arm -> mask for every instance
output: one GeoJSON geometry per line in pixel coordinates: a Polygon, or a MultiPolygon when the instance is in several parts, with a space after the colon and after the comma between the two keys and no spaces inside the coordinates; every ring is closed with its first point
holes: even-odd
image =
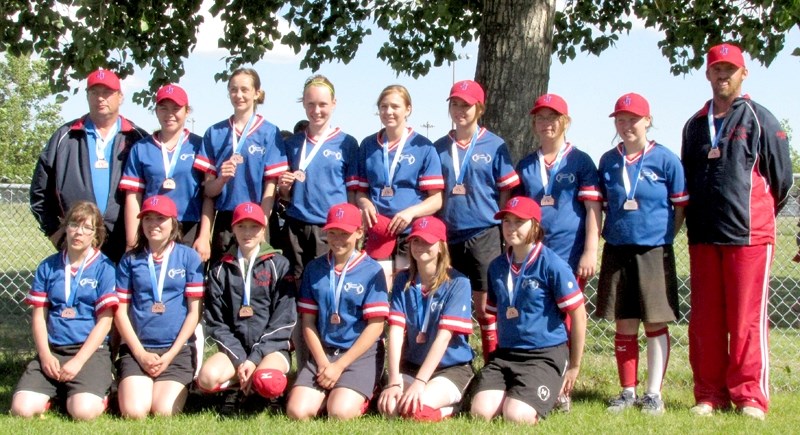
{"type": "Polygon", "coordinates": [[[60,372],[61,368],[58,359],[50,352],[47,325],[47,321],[48,309],[40,306],[34,306],[32,316],[32,331],[34,341],[42,369],[45,375],[54,380],[60,380],[60,372]]]}
{"type": "Polygon", "coordinates": [[[427,385],[445,353],[453,335],[452,331],[444,329],[439,329],[435,339],[427,355],[416,376],[414,381],[404,393],[399,404],[402,414],[412,414],[421,408],[421,399],[427,385]]]}
{"type": "Polygon", "coordinates": [[[577,272],[578,276],[586,280],[590,278],[595,274],[597,262],[597,255],[599,239],[599,235],[602,219],[602,209],[600,201],[585,200],[584,203],[586,209],[584,250],[580,258],[577,272]]]}
{"type": "Polygon", "coordinates": [[[50,139],[38,159],[31,182],[29,196],[30,209],[38,223],[42,232],[48,237],[53,245],[58,249],[57,245],[64,232],[60,225],[60,219],[62,215],[60,198],[56,195],[55,178],[55,168],[56,152],[58,145],[59,130],[50,139]]]}
{"type": "Polygon", "coordinates": [[[152,376],[156,377],[162,373],[169,365],[182,348],[193,335],[200,319],[202,303],[202,298],[188,298],[188,311],[186,317],[178,334],[170,349],[159,358],[159,365],[158,369],[152,376]]]}
{"type": "Polygon", "coordinates": [[[114,314],[113,309],[109,308],[99,313],[96,324],[76,355],[74,356],[61,367],[60,376],[60,381],[65,382],[71,381],[81,370],[86,362],[94,353],[105,340],[111,328],[114,314]]]}
{"type": "Polygon", "coordinates": [[[317,319],[317,315],[302,313],[301,317],[303,330],[303,337],[310,353],[318,367],[318,372],[320,372],[330,364],[325,353],[316,325],[317,319]]]}
{"type": "Polygon", "coordinates": [[[368,193],[360,190],[355,192],[355,197],[356,205],[362,210],[362,214],[367,228],[371,228],[375,224],[377,223],[377,212],[376,208],[370,199],[368,193]]]}
{"type": "Polygon", "coordinates": [[[206,173],[204,185],[204,192],[207,198],[216,198],[221,192],[226,183],[235,176],[237,164],[233,162],[229,159],[222,164],[220,168],[220,173],[218,177],[210,173],[206,173]]]}
{"type": "Polygon", "coordinates": [[[235,336],[231,326],[226,318],[226,313],[232,313],[235,317],[234,307],[228,305],[228,301],[223,294],[226,283],[221,280],[222,266],[219,264],[209,271],[206,288],[204,316],[207,333],[217,344],[220,351],[224,352],[232,364],[236,368],[246,360],[247,354],[242,344],[235,336]]]}
{"type": "Polygon", "coordinates": [[[685,219],[685,207],[681,206],[674,206],[674,234],[678,234],[682,226],[685,219]]]}
{"type": "Polygon", "coordinates": [[[367,320],[367,325],[351,348],[346,351],[337,361],[327,366],[318,374],[317,381],[323,388],[330,389],[334,387],[342,372],[354,361],[360,357],[379,339],[383,332],[385,318],[381,317],[375,317],[367,320]]]}
{"type": "Polygon", "coordinates": [[[151,376],[157,366],[159,357],[157,354],[151,353],[146,351],[139,340],[133,328],[128,314],[129,304],[125,299],[120,298],[120,303],[114,317],[114,324],[123,341],[129,348],[132,355],[144,370],[151,376]]]}
{"type": "Polygon", "coordinates": [[[793,183],[792,164],[789,150],[791,146],[788,141],[788,136],[776,118],[764,108],[758,107],[762,110],[757,111],[761,127],[759,152],[760,156],[759,164],[769,183],[770,190],[775,202],[775,216],[781,210],[786,203],[790,189],[793,183]]]}
{"type": "Polygon", "coordinates": [[[387,365],[388,377],[388,383],[381,393],[378,404],[380,412],[384,414],[394,414],[404,389],[403,380],[400,371],[401,354],[405,331],[404,327],[397,325],[390,325],[388,333],[388,346],[387,355],[388,361],[387,365]]]}
{"type": "Polygon", "coordinates": [[[392,219],[387,230],[394,234],[400,234],[416,217],[428,216],[432,215],[441,209],[443,202],[443,190],[438,189],[428,191],[428,197],[418,204],[411,206],[397,213],[392,219]]]}
{"type": "Polygon", "coordinates": [[[125,196],[124,221],[125,223],[126,252],[134,248],[137,242],[137,235],[139,224],[139,220],[138,215],[140,211],[143,195],[141,192],[130,191],[126,191],[125,196]]]}
{"type": "Polygon", "coordinates": [[[570,334],[570,356],[569,365],[565,375],[564,381],[561,394],[569,395],[574,387],[577,377],[579,373],[584,349],[587,320],[587,316],[584,304],[582,302],[573,310],[567,313],[570,316],[572,328],[570,334]]]}
{"type": "Polygon", "coordinates": [[[200,226],[198,230],[198,235],[192,247],[198,254],[203,262],[207,261],[210,257],[211,229],[213,225],[215,215],[214,204],[214,200],[204,196],[202,200],[202,209],[200,221],[200,226]]]}
{"type": "Polygon", "coordinates": [[[275,199],[276,187],[276,179],[270,178],[265,180],[263,188],[263,194],[261,200],[261,206],[267,221],[268,221],[273,209],[275,199]]]}

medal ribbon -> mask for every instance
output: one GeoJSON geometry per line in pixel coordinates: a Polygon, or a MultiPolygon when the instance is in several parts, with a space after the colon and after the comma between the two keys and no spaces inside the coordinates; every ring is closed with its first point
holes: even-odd
{"type": "Polygon", "coordinates": [[[621,147],[622,167],[622,178],[623,184],[626,194],[626,198],[629,200],[633,200],[639,179],[645,157],[649,144],[642,150],[642,153],[636,167],[633,180],[633,185],[631,188],[631,183],[627,169],[627,162],[624,150],[624,146],[621,147]]]}
{"type": "Polygon", "coordinates": [[[161,143],[160,145],[162,157],[165,173],[165,179],[172,179],[177,163],[181,148],[185,138],[185,130],[182,130],[179,136],[178,141],[174,150],[171,158],[169,157],[169,153],[166,148],[165,143],[161,143]]]}
{"type": "Polygon", "coordinates": [[[241,138],[237,140],[237,136],[235,127],[235,123],[231,119],[231,126],[232,130],[231,134],[232,138],[232,144],[233,154],[240,154],[239,151],[241,147],[245,142],[250,130],[252,124],[256,117],[255,111],[251,116],[242,132],[241,138]]]}
{"type": "Polygon", "coordinates": [[[711,141],[711,145],[712,149],[718,148],[718,143],[722,133],[723,129],[720,127],[720,131],[716,131],[714,113],[713,98],[709,105],[708,115],[707,116],[711,141]]]}
{"type": "Polygon", "coordinates": [[[88,259],[93,256],[95,252],[94,248],[89,248],[89,251],[82,261],[77,273],[74,278],[72,277],[71,266],[67,252],[64,252],[65,274],[64,282],[65,290],[65,299],[67,307],[73,307],[75,299],[82,275],[88,259]],[[75,292],[70,291],[73,285],[75,288],[75,292]]]}
{"type": "Polygon", "coordinates": [[[537,243],[526,256],[521,265],[515,280],[512,283],[513,267],[513,255],[511,251],[507,252],[507,257],[509,264],[509,272],[507,278],[507,289],[509,297],[509,307],[514,307],[517,294],[514,290],[519,289],[525,269],[530,261],[536,258],[541,250],[542,243],[537,243]]]}
{"type": "Polygon", "coordinates": [[[305,171],[307,167],[323,146],[331,129],[330,127],[326,127],[322,134],[320,139],[316,145],[312,146],[310,153],[306,157],[308,137],[308,131],[304,138],[303,144],[300,151],[300,159],[298,169],[302,171],[305,171]]]}
{"type": "Polygon", "coordinates": [[[549,179],[551,179],[556,175],[560,168],[565,152],[569,144],[563,143],[557,154],[556,158],[553,163],[552,169],[548,171],[544,158],[544,154],[542,153],[541,149],[537,152],[539,161],[540,170],[540,174],[545,196],[551,196],[553,183],[549,183],[549,179]]]}
{"type": "Polygon", "coordinates": [[[238,263],[244,279],[244,291],[242,301],[242,306],[249,306],[250,304],[251,285],[252,271],[259,252],[257,248],[250,257],[248,267],[246,268],[244,263],[245,259],[240,249],[237,248],[237,253],[238,263]]]}
{"type": "Polygon", "coordinates": [[[174,246],[174,242],[170,242],[169,246],[166,248],[162,257],[158,279],[156,279],[154,259],[152,252],[148,252],[148,266],[154,302],[162,302],[162,296],[169,258],[174,246]]]}
{"type": "Polygon", "coordinates": [[[451,151],[453,162],[453,168],[456,179],[456,185],[461,185],[465,176],[467,166],[471,157],[481,129],[479,126],[473,135],[468,148],[467,149],[463,160],[459,164],[459,159],[457,142],[454,137],[451,147],[451,151]]]}
{"type": "Polygon", "coordinates": [[[385,172],[385,187],[391,187],[393,178],[399,162],[399,159],[405,144],[410,134],[409,130],[405,129],[397,146],[395,154],[390,167],[389,162],[389,147],[388,134],[384,131],[386,137],[383,144],[383,161],[385,172]]]}
{"type": "Polygon", "coordinates": [[[113,142],[114,138],[120,129],[121,122],[119,118],[117,120],[108,132],[104,138],[93,123],[90,124],[92,133],[95,137],[95,149],[97,157],[97,160],[106,160],[106,149],[109,143],[113,142]]]}
{"type": "Polygon", "coordinates": [[[334,296],[334,313],[338,314],[341,294],[346,275],[347,270],[351,262],[357,255],[357,251],[353,251],[344,266],[342,270],[340,278],[337,284],[335,268],[335,261],[332,255],[331,257],[330,264],[331,264],[329,278],[330,289],[334,296]]]}
{"type": "Polygon", "coordinates": [[[430,309],[433,295],[429,295],[426,301],[423,295],[423,287],[419,276],[417,276],[415,287],[416,292],[415,293],[418,310],[417,313],[417,320],[421,326],[419,332],[427,333],[430,317],[431,310],[430,309]],[[424,307],[424,309],[420,311],[420,307],[424,307]]]}

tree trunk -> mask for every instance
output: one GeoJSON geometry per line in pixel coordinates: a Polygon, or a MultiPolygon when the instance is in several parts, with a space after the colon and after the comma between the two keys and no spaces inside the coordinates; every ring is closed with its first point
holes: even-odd
{"type": "Polygon", "coordinates": [[[514,0],[484,0],[484,6],[477,63],[476,80],[485,87],[487,108],[482,124],[506,140],[515,162],[533,150],[534,143],[529,112],[535,98],[547,91],[551,61],[555,0],[518,1],[514,0]]]}

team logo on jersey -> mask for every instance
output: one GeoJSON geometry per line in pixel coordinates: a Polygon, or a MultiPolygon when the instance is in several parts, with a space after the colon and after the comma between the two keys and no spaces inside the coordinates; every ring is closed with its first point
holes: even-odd
{"type": "Polygon", "coordinates": [[[556,182],[561,183],[571,184],[575,182],[576,178],[576,177],[574,173],[558,173],[555,178],[556,182]]]}
{"type": "Polygon", "coordinates": [[[195,155],[194,153],[183,153],[185,154],[181,154],[179,157],[181,161],[192,160],[194,159],[195,155]]]}
{"type": "Polygon", "coordinates": [[[266,149],[265,147],[261,147],[254,144],[253,144],[248,147],[248,150],[249,154],[253,155],[257,153],[262,155],[265,153],[266,149]]]}
{"type": "Polygon", "coordinates": [[[478,162],[482,161],[487,164],[491,163],[492,159],[491,155],[487,154],[474,154],[472,157],[473,162],[478,162]]]}
{"type": "Polygon", "coordinates": [[[332,156],[337,160],[342,160],[342,153],[337,151],[334,151],[327,149],[323,151],[323,156],[327,158],[332,156]]]}
{"type": "Polygon", "coordinates": [[[355,293],[359,295],[363,293],[364,291],[364,287],[362,284],[358,283],[349,282],[344,285],[344,291],[348,293],[351,291],[355,291],[355,293]]]}
{"type": "Polygon", "coordinates": [[[658,181],[659,177],[656,173],[649,169],[645,168],[644,167],[641,171],[639,178],[639,179],[644,181],[645,177],[651,180],[652,181],[658,181]]]}
{"type": "Polygon", "coordinates": [[[176,276],[185,277],[186,273],[186,269],[169,269],[167,275],[173,280],[176,276]]]}
{"type": "Polygon", "coordinates": [[[440,302],[434,301],[433,300],[430,304],[430,308],[431,312],[435,312],[441,310],[443,307],[443,301],[438,301],[440,302]]]}
{"type": "Polygon", "coordinates": [[[548,387],[544,385],[540,385],[537,389],[537,395],[539,399],[543,402],[545,402],[549,399],[550,395],[550,391],[548,387]]]}
{"type": "Polygon", "coordinates": [[[740,126],[741,127],[736,127],[734,131],[732,133],[733,140],[746,141],[748,136],[746,127],[740,126]]]}
{"type": "Polygon", "coordinates": [[[413,155],[409,154],[401,154],[398,159],[398,164],[406,160],[408,161],[409,165],[413,165],[415,162],[415,158],[413,155]]]}
{"type": "Polygon", "coordinates": [[[90,287],[94,289],[97,288],[98,282],[97,280],[89,278],[84,278],[79,281],[79,285],[83,287],[90,287]]]}
{"type": "Polygon", "coordinates": [[[524,280],[521,286],[523,290],[526,289],[530,289],[531,291],[535,291],[539,289],[539,282],[533,279],[527,279],[529,280],[524,280]]]}
{"type": "Polygon", "coordinates": [[[257,286],[265,287],[269,287],[271,284],[271,275],[270,271],[265,269],[266,270],[255,271],[254,276],[255,282],[257,286]]]}

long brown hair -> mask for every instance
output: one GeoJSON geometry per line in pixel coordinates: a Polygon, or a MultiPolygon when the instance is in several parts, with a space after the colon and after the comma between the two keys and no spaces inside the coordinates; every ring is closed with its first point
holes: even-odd
{"type": "MultiPolygon", "coordinates": [[[[137,231],[137,241],[133,251],[137,253],[144,253],[149,246],[149,242],[144,233],[143,226],[143,219],[141,219],[137,231]]],[[[182,236],[181,225],[177,218],[171,217],[169,218],[172,222],[172,229],[170,233],[168,242],[178,241],[182,236]]]]}
{"type": "MultiPolygon", "coordinates": [[[[438,288],[445,283],[450,280],[449,272],[451,265],[451,261],[447,243],[439,240],[439,254],[437,260],[437,266],[432,285],[429,289],[428,295],[433,295],[438,288]]],[[[408,280],[405,285],[404,290],[407,290],[416,284],[416,277],[418,272],[417,265],[417,261],[409,254],[410,260],[408,280]]]]}
{"type": "Polygon", "coordinates": [[[234,71],[231,75],[228,84],[230,87],[231,80],[238,75],[246,75],[250,77],[253,83],[253,87],[256,92],[256,95],[254,99],[254,104],[256,105],[265,103],[265,91],[261,87],[261,83],[260,78],[257,72],[252,68],[239,68],[234,71]]]}

